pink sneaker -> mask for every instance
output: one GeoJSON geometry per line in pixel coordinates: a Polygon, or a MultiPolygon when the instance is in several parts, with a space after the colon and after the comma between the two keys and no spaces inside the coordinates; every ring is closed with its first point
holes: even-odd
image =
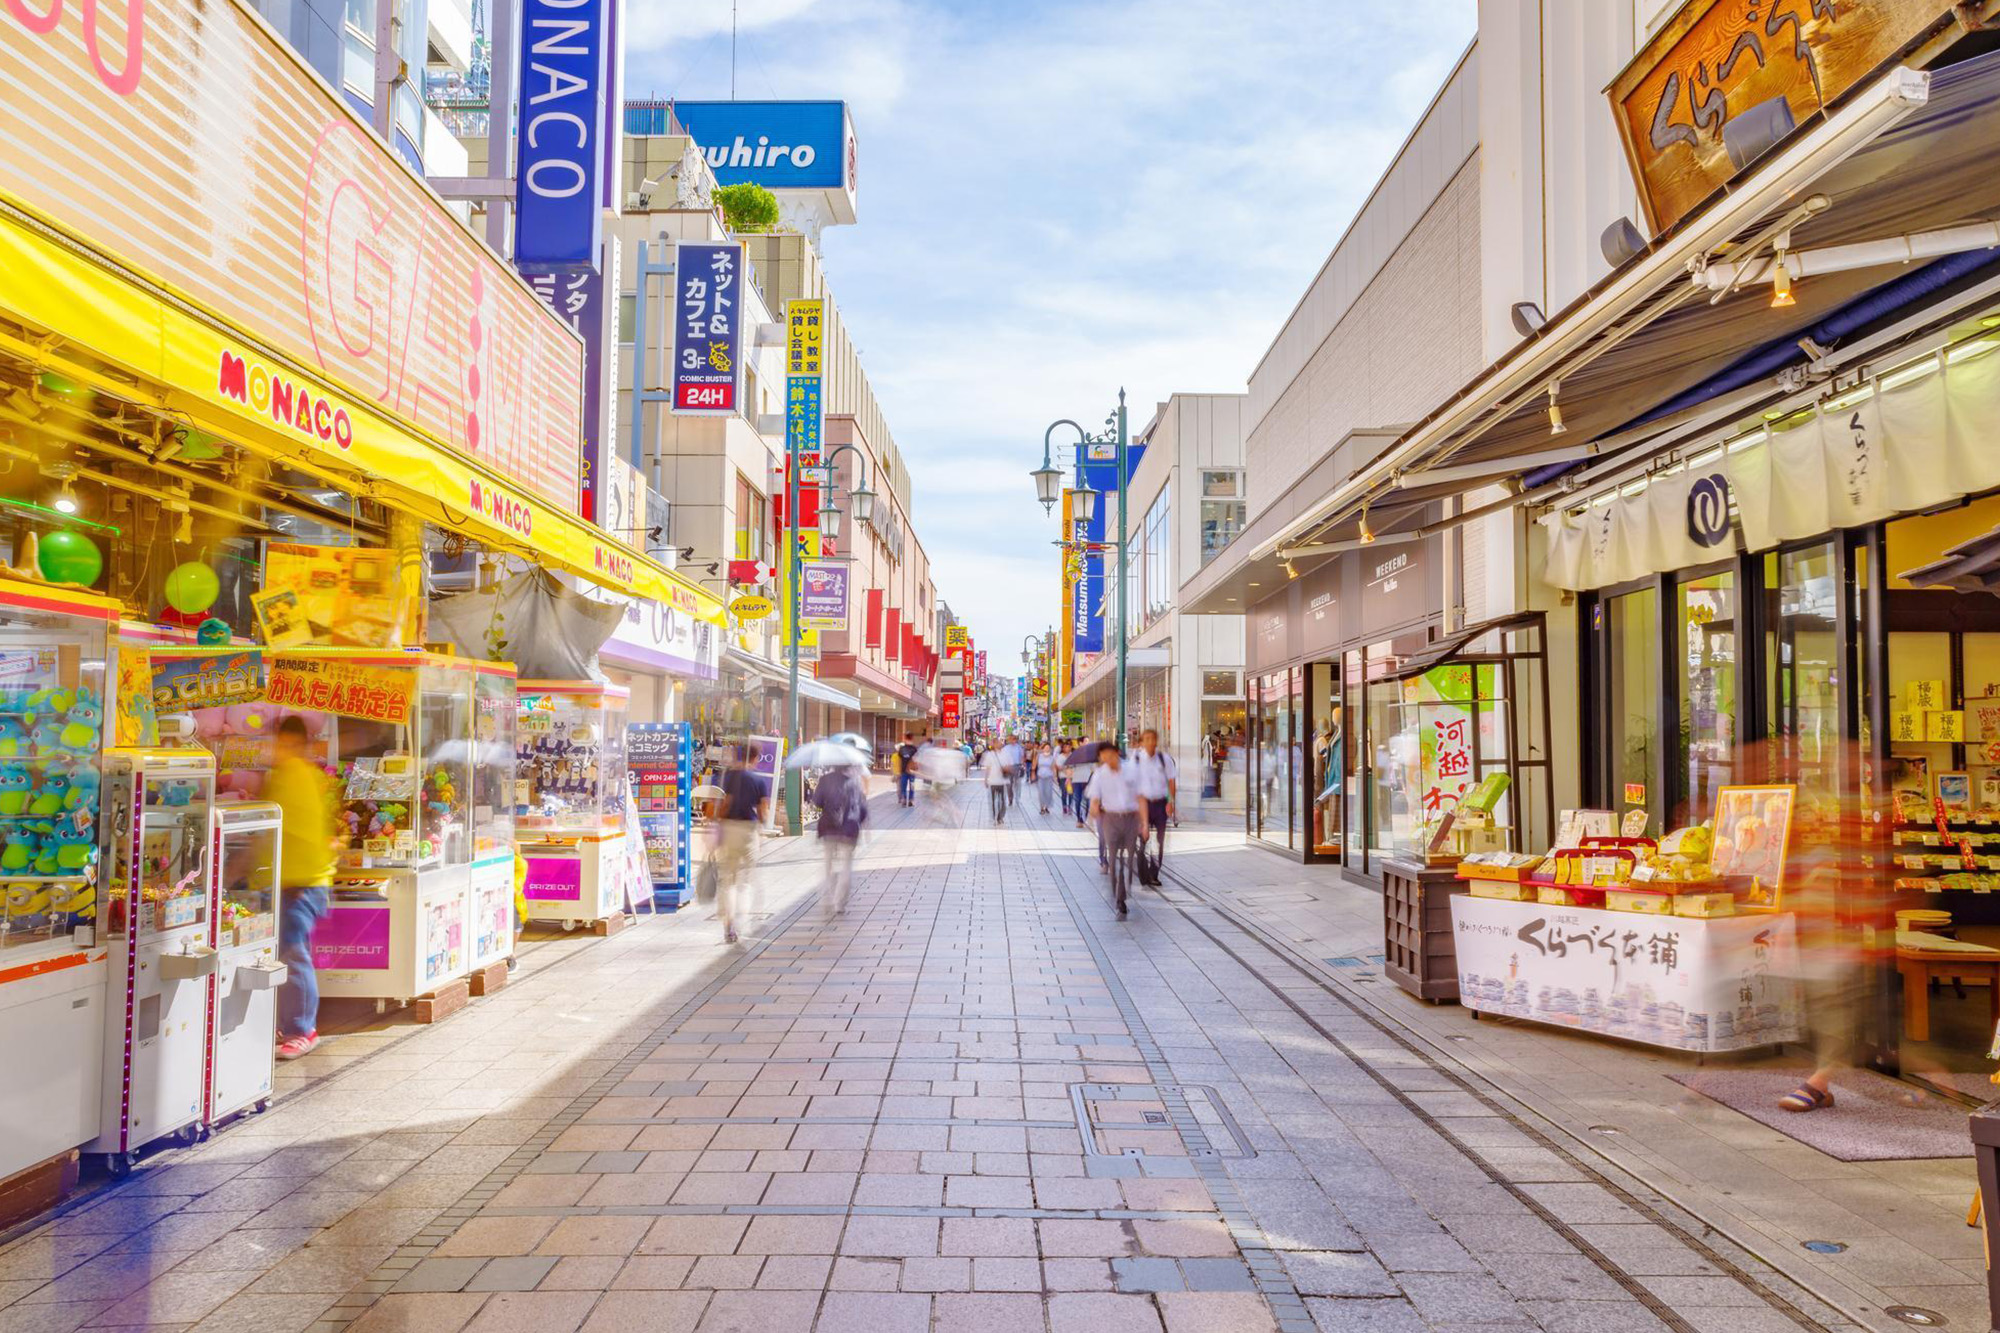
{"type": "Polygon", "coordinates": [[[307,1034],[286,1039],[277,1045],[275,1053],[276,1059],[280,1061],[289,1061],[305,1056],[314,1050],[320,1041],[316,1030],[307,1034]]]}

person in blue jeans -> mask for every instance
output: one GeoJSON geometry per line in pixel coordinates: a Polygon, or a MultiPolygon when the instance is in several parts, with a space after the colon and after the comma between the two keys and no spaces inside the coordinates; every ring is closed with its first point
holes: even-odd
{"type": "Polygon", "coordinates": [[[304,722],[294,714],[282,718],[275,735],[273,764],[265,780],[264,797],[281,808],[281,900],[278,925],[278,955],[288,973],[277,999],[277,1059],[293,1060],[309,1053],[318,1045],[317,1020],[319,996],[310,943],[317,921],[328,912],[334,849],[331,780],[307,755],[308,735],[304,722]]]}
{"type": "Polygon", "coordinates": [[[899,761],[896,774],[898,802],[901,807],[909,807],[914,805],[914,783],[916,776],[914,765],[917,749],[912,735],[906,734],[895,752],[899,761]]]}

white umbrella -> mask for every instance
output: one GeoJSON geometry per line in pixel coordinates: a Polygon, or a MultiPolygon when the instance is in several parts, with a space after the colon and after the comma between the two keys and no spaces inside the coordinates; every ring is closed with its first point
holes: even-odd
{"type": "Polygon", "coordinates": [[[835,734],[828,738],[831,742],[846,745],[872,756],[874,748],[871,742],[858,733],[849,732],[835,734]]]}
{"type": "Polygon", "coordinates": [[[691,794],[692,799],[701,800],[719,799],[723,798],[728,794],[721,788],[713,784],[701,784],[692,789],[691,794]]]}
{"type": "Polygon", "coordinates": [[[789,756],[786,762],[787,769],[828,769],[845,766],[868,767],[869,759],[865,753],[851,746],[828,740],[805,743],[789,756]]]}

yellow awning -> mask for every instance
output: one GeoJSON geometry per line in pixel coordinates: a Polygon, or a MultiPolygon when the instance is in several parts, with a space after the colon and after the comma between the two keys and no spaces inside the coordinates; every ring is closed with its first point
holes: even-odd
{"type": "MultiPolygon", "coordinates": [[[[448,529],[463,531],[477,542],[589,580],[611,591],[658,602],[711,623],[723,624],[723,604],[714,594],[619,542],[581,517],[563,511],[270,351],[184,300],[171,299],[80,245],[62,243],[0,211],[0,312],[54,335],[95,360],[116,366],[157,388],[140,393],[158,408],[184,415],[205,430],[334,480],[448,529]]],[[[103,382],[89,366],[69,359],[63,346],[22,345],[0,335],[0,345],[86,384],[103,382]]],[[[130,385],[105,386],[133,397],[130,385]]]]}

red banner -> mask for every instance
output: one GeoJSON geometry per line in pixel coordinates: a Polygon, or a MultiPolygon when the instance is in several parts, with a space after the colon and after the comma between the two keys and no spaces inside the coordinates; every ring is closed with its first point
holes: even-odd
{"type": "Polygon", "coordinates": [[[961,721],[961,696],[955,692],[942,695],[940,701],[940,727],[945,728],[957,728],[961,721]]]}
{"type": "Polygon", "coordinates": [[[899,660],[903,643],[900,608],[889,607],[886,612],[886,637],[884,643],[885,656],[890,662],[899,660]]]}
{"type": "Polygon", "coordinates": [[[882,646],[885,603],[885,590],[877,588],[868,590],[866,596],[864,647],[877,648],[882,646]]]}

